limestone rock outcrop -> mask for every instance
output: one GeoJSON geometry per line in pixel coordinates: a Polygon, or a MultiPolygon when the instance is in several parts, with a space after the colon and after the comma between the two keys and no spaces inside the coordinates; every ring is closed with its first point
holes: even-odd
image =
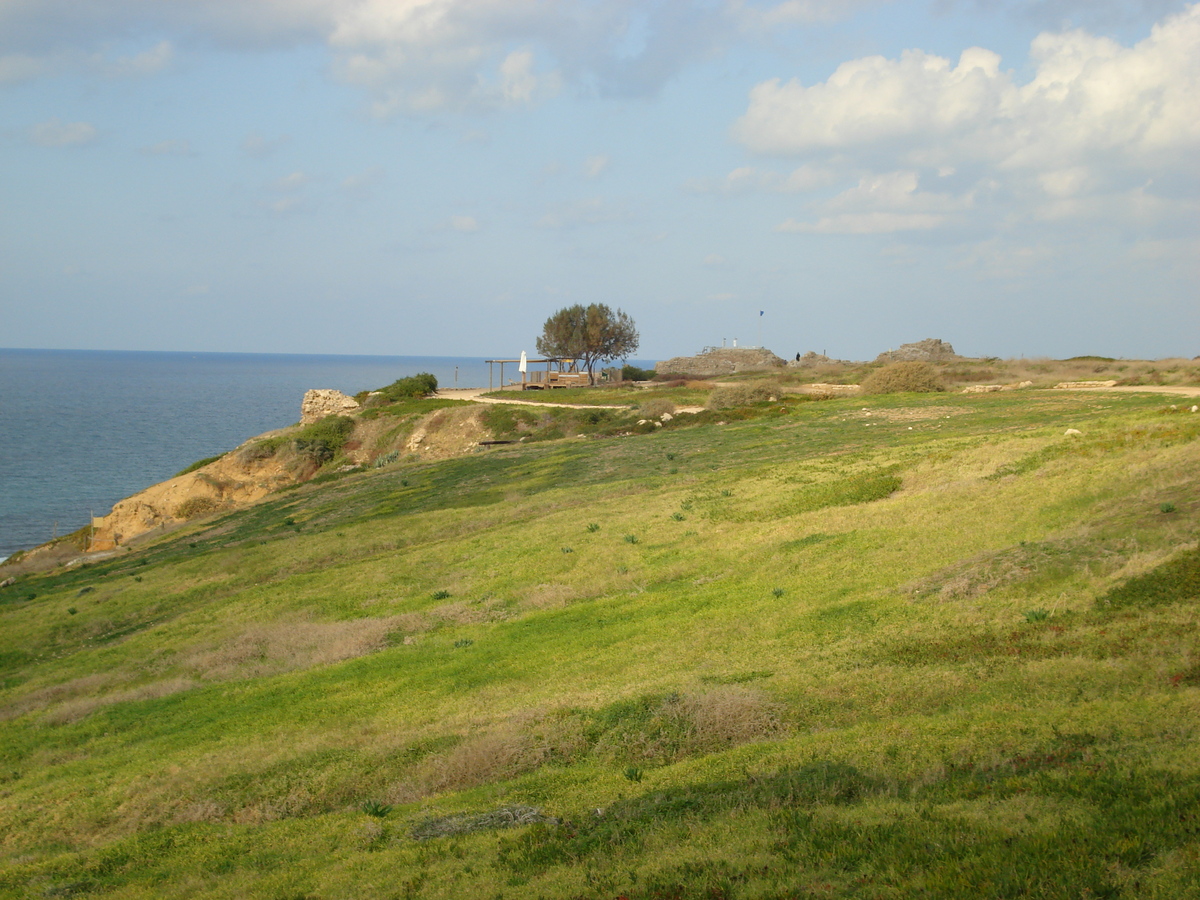
{"type": "Polygon", "coordinates": [[[785,361],[772,352],[763,348],[711,348],[695,356],[674,358],[656,363],[655,371],[660,374],[684,377],[709,378],[733,374],[739,372],[772,370],[785,367],[785,361]]]}
{"type": "Polygon", "coordinates": [[[310,424],[330,415],[348,415],[358,410],[360,406],[353,398],[337,390],[329,389],[313,389],[306,392],[301,403],[301,424],[310,424]]]}
{"type": "Polygon", "coordinates": [[[954,359],[958,356],[950,344],[939,339],[930,338],[915,343],[903,344],[896,350],[890,350],[880,354],[876,359],[875,363],[890,363],[911,361],[938,362],[954,359]]]}

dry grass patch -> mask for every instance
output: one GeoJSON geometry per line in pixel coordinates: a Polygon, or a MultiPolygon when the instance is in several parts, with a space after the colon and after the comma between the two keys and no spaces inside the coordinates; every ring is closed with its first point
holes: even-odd
{"type": "Polygon", "coordinates": [[[188,678],[174,678],[147,684],[126,690],[97,696],[80,697],[69,700],[49,711],[42,717],[45,724],[58,725],[67,724],[81,720],[99,709],[116,704],[161,698],[192,689],[198,685],[198,681],[188,678]]]}
{"type": "Polygon", "coordinates": [[[690,725],[689,750],[699,753],[715,751],[780,736],[785,730],[781,715],[781,706],[761,691],[737,685],[715,687],[703,693],[686,695],[679,704],[679,711],[690,725]]]}
{"type": "Polygon", "coordinates": [[[36,689],[0,707],[0,721],[15,718],[30,712],[47,708],[56,703],[78,701],[96,694],[116,681],[118,676],[106,672],[91,674],[60,683],[36,689]]]}
{"type": "Polygon", "coordinates": [[[216,646],[195,650],[184,658],[182,665],[204,681],[259,677],[335,663],[369,654],[385,647],[389,635],[402,627],[403,616],[334,622],[293,621],[254,626],[216,646]]]}
{"type": "Polygon", "coordinates": [[[466,789],[477,785],[510,779],[538,768],[550,757],[550,748],[526,731],[514,726],[508,726],[499,730],[470,737],[445,754],[430,760],[421,772],[421,780],[436,792],[466,789]]]}

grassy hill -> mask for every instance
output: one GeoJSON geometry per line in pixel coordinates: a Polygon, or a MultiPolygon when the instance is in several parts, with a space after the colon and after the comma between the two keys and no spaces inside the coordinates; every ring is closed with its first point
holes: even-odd
{"type": "Polygon", "coordinates": [[[200,523],[110,560],[20,579],[0,593],[0,897],[388,898],[1200,897],[1200,548],[1200,417],[1160,396],[1037,391],[970,395],[900,395],[757,406],[750,418],[706,416],[644,434],[508,445],[437,463],[406,462],[280,493],[254,508],[200,523]]]}

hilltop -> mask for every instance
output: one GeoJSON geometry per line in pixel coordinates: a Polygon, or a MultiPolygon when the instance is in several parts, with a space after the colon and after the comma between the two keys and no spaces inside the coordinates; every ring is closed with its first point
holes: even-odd
{"type": "MultiPolygon", "coordinates": [[[[496,443],[442,458],[405,452],[342,471],[344,444],[308,478],[242,509],[211,511],[104,560],[18,579],[0,591],[0,895],[139,897],[494,897],[695,898],[1047,896],[1184,897],[1200,883],[1200,764],[1193,753],[1200,710],[1200,413],[1164,395],[1051,389],[1063,368],[1018,391],[837,396],[806,389],[834,370],[741,381],[741,405],[716,404],[711,383],[628,389],[625,409],[603,409],[627,389],[559,392],[545,400],[592,403],[593,408],[478,407],[438,398],[369,409],[353,428],[397,429],[405,446],[436,417],[475,416],[496,443]],[[691,416],[666,407],[707,406],[691,416]]],[[[273,449],[303,456],[294,431],[273,449]]]]}

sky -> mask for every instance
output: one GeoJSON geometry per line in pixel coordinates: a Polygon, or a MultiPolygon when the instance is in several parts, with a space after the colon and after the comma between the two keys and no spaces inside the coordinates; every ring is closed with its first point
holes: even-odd
{"type": "Polygon", "coordinates": [[[509,357],[531,350],[546,318],[564,305],[602,303],[629,313],[642,336],[637,359],[661,359],[727,343],[859,360],[931,336],[970,356],[1155,358],[1200,355],[1200,4],[1165,0],[91,0],[0,0],[0,347],[509,357]]]}

